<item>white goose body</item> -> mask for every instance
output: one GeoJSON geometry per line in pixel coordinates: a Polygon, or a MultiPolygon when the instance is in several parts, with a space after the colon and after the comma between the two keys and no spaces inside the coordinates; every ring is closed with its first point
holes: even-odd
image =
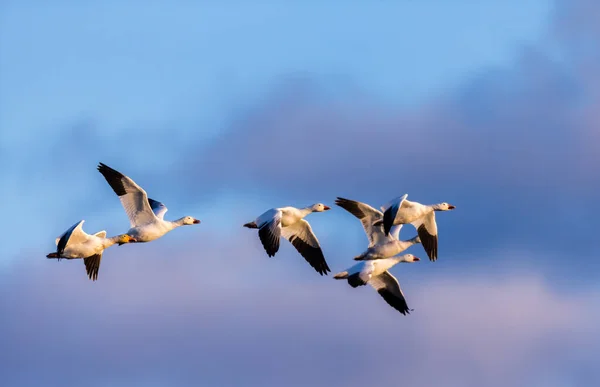
{"type": "Polygon", "coordinates": [[[318,240],[313,231],[310,225],[304,218],[310,213],[326,211],[331,208],[319,203],[312,206],[299,209],[294,207],[289,207],[273,208],[268,210],[251,222],[244,224],[244,227],[258,229],[259,238],[263,246],[269,257],[275,256],[279,249],[279,242],[281,237],[288,239],[305,260],[321,275],[327,274],[330,270],[325,259],[318,240]]]}
{"type": "MultiPolygon", "coordinates": [[[[163,236],[177,227],[184,224],[175,224],[179,221],[172,222],[159,219],[155,221],[144,225],[131,227],[126,233],[130,235],[140,242],[147,242],[155,240],[163,236]]],[[[180,218],[179,222],[181,222],[180,218]]]]}
{"type": "MultiPolygon", "coordinates": [[[[83,242],[75,244],[68,244],[59,258],[71,259],[84,258],[103,252],[108,247],[114,245],[118,241],[102,237],[96,234],[92,235],[88,235],[88,239],[83,242]]],[[[58,244],[59,238],[57,238],[57,246],[58,244]]],[[[102,232],[105,236],[105,232],[102,232]]]]}
{"type": "Polygon", "coordinates": [[[425,250],[428,256],[431,261],[436,261],[438,252],[438,236],[437,225],[435,219],[435,211],[446,211],[455,209],[455,206],[447,203],[442,203],[430,205],[424,205],[420,203],[407,200],[407,194],[394,199],[381,208],[383,212],[383,219],[376,222],[383,225],[384,234],[389,235],[392,231],[392,227],[407,224],[411,224],[417,229],[418,235],[425,250]]]}
{"type": "Polygon", "coordinates": [[[415,244],[421,243],[418,236],[405,241],[399,240],[391,240],[386,243],[370,247],[364,252],[358,256],[353,259],[357,260],[362,260],[383,259],[387,258],[392,257],[404,251],[415,244]]]}
{"type": "Polygon", "coordinates": [[[288,206],[287,207],[277,208],[268,211],[261,215],[257,220],[262,222],[271,220],[273,218],[271,216],[274,210],[281,213],[280,218],[282,228],[283,227],[287,227],[292,225],[304,218],[309,214],[313,212],[310,207],[299,209],[294,207],[288,206]]]}
{"type": "Polygon", "coordinates": [[[399,240],[399,236],[402,225],[393,226],[391,234],[385,235],[382,221],[383,217],[383,213],[365,203],[338,197],[335,203],[349,212],[359,219],[369,240],[369,245],[367,250],[353,259],[360,260],[383,259],[395,256],[404,251],[414,244],[421,243],[418,236],[406,241],[399,240]]]}
{"type": "Polygon", "coordinates": [[[130,228],[126,233],[133,237],[137,243],[149,242],[158,239],[179,226],[197,224],[201,221],[190,216],[186,216],[174,221],[170,221],[164,220],[164,216],[168,209],[164,204],[158,201],[148,198],[147,193],[130,178],[102,163],[99,163],[98,170],[104,177],[115,193],[117,194],[130,221],[130,228]]]}
{"type": "Polygon", "coordinates": [[[404,315],[409,314],[412,310],[408,308],[406,300],[397,280],[388,270],[400,262],[405,262],[409,263],[421,260],[409,253],[405,255],[382,259],[361,261],[343,272],[338,273],[334,275],[334,279],[347,279],[349,285],[354,288],[368,284],[378,291],[387,303],[404,315]]]}
{"type": "Polygon", "coordinates": [[[72,226],[60,236],[56,240],[57,251],[47,255],[47,258],[84,259],[86,270],[88,275],[91,280],[97,280],[98,272],[102,255],[105,249],[117,243],[121,244],[133,242],[136,240],[127,234],[118,235],[113,237],[106,238],[106,231],[100,231],[93,235],[85,233],[82,228],[84,219],[72,226]]]}

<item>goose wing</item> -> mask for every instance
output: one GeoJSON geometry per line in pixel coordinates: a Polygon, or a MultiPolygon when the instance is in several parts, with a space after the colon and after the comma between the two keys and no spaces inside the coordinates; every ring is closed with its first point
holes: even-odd
{"type": "Polygon", "coordinates": [[[355,265],[348,270],[348,274],[347,280],[349,285],[354,288],[361,286],[367,285],[372,275],[374,268],[374,264],[370,261],[363,261],[355,265]]]}
{"type": "MultiPolygon", "coordinates": [[[[97,280],[98,276],[99,267],[101,262],[102,256],[102,252],[83,259],[85,266],[87,274],[90,280],[95,281],[97,280]]],[[[93,235],[99,238],[106,238],[106,231],[102,230],[93,235]]]]}
{"type": "Polygon", "coordinates": [[[97,280],[100,263],[101,263],[102,253],[99,253],[83,259],[85,266],[87,274],[90,280],[95,281],[97,280]]]}
{"type": "Polygon", "coordinates": [[[389,236],[391,239],[400,240],[400,239],[399,235],[403,225],[401,224],[393,226],[392,225],[389,236]]]}
{"type": "Polygon", "coordinates": [[[164,216],[168,209],[164,204],[158,201],[148,198],[148,201],[151,208],[156,217],[157,217],[164,220],[164,216]]]}
{"type": "Polygon", "coordinates": [[[388,270],[379,275],[372,277],[369,281],[370,285],[377,290],[377,291],[386,302],[395,309],[404,315],[409,314],[412,310],[408,308],[405,298],[397,280],[388,270]]]}
{"type": "Polygon", "coordinates": [[[68,244],[75,244],[84,243],[88,238],[88,234],[83,231],[82,226],[85,221],[82,220],[72,226],[56,239],[57,251],[59,255],[63,253],[68,244]]]}
{"type": "Polygon", "coordinates": [[[310,225],[306,220],[302,219],[297,222],[289,226],[281,228],[281,235],[290,241],[292,244],[305,260],[321,275],[326,275],[330,270],[322,252],[319,242],[310,225]]]}
{"type": "Polygon", "coordinates": [[[392,227],[397,214],[403,203],[406,199],[408,195],[404,194],[405,195],[399,197],[392,200],[382,207],[383,213],[383,224],[385,236],[389,234],[392,227]]]}
{"type": "Polygon", "coordinates": [[[280,210],[276,209],[271,209],[262,214],[255,222],[259,229],[258,234],[262,244],[269,257],[274,256],[279,249],[281,232],[281,218],[282,214],[280,210]]]}
{"type": "Polygon", "coordinates": [[[438,235],[434,212],[433,211],[411,223],[417,230],[418,235],[425,250],[431,262],[432,261],[436,261],[438,252],[438,235]]]}
{"type": "Polygon", "coordinates": [[[382,222],[383,214],[379,211],[365,203],[339,197],[337,197],[335,204],[343,208],[359,219],[369,240],[369,247],[377,245],[390,239],[384,235],[382,222]]]}
{"type": "Polygon", "coordinates": [[[118,196],[130,221],[131,227],[139,226],[155,222],[157,218],[150,205],[146,192],[130,178],[100,162],[97,169],[104,177],[113,190],[118,196]]]}

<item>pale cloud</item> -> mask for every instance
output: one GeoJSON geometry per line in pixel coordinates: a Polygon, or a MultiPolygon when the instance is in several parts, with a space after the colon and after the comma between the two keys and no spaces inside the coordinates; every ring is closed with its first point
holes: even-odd
{"type": "MultiPolygon", "coordinates": [[[[291,250],[269,259],[246,240],[219,253],[220,239],[214,236],[182,247],[123,246],[106,255],[97,283],[86,280],[82,262],[25,261],[15,266],[0,289],[7,296],[0,301],[1,329],[5,350],[0,356],[1,373],[9,385],[64,385],[79,385],[93,376],[99,385],[126,385],[151,379],[177,386],[204,384],[258,386],[285,385],[365,385],[394,386],[401,382],[413,386],[517,385],[524,381],[531,385],[543,385],[548,375],[569,385],[598,381],[600,374],[590,360],[600,355],[599,289],[596,285],[567,289],[556,287],[531,270],[488,274],[484,271],[432,275],[426,261],[393,269],[414,311],[404,317],[388,306],[372,288],[351,288],[344,282],[313,274],[291,250]]],[[[351,261],[332,259],[334,271],[351,261]]],[[[534,262],[538,257],[529,256],[522,259],[534,262]]]]}

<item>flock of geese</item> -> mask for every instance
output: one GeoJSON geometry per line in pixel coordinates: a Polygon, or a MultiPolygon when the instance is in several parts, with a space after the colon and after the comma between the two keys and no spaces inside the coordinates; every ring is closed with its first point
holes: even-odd
{"type": "MultiPolygon", "coordinates": [[[[334,203],[359,219],[369,240],[369,244],[366,250],[353,259],[359,262],[342,272],[336,274],[332,277],[338,280],[345,279],[352,288],[369,284],[376,290],[388,304],[404,315],[411,312],[397,280],[388,270],[400,262],[411,263],[421,260],[412,254],[399,255],[413,245],[421,243],[431,262],[438,259],[438,233],[434,212],[453,210],[455,206],[445,203],[426,205],[407,200],[407,193],[390,201],[378,210],[365,203],[338,197],[334,203]],[[408,240],[400,240],[400,230],[404,224],[412,224],[418,235],[408,240]]],[[[146,192],[130,178],[100,162],[97,168],[120,200],[130,222],[130,229],[125,233],[108,238],[105,230],[91,235],[82,230],[84,219],[75,224],[56,239],[56,251],[48,254],[46,258],[83,259],[88,277],[93,281],[97,280],[101,259],[105,249],[115,244],[140,243],[156,240],[179,226],[199,224],[200,220],[187,216],[174,221],[164,220],[167,208],[163,203],[149,198],[146,192]]],[[[319,274],[324,275],[331,271],[325,259],[318,240],[309,223],[303,218],[314,212],[322,212],[332,209],[321,202],[305,208],[286,207],[269,209],[254,220],[242,226],[258,230],[258,236],[268,256],[273,257],[278,251],[281,237],[287,239],[299,253],[319,274]]]]}

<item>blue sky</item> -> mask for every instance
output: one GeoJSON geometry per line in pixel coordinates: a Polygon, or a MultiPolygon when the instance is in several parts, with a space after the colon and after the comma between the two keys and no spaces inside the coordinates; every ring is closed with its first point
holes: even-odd
{"type": "MultiPolygon", "coordinates": [[[[600,267],[587,243],[596,239],[592,213],[600,184],[596,168],[599,151],[600,57],[595,49],[600,30],[588,16],[600,10],[592,1],[513,1],[329,2],[135,2],[0,2],[0,159],[4,166],[0,180],[5,220],[0,227],[6,242],[0,245],[0,301],[0,339],[9,350],[0,355],[0,379],[10,386],[65,385],[117,386],[272,385],[396,385],[401,380],[412,386],[447,385],[594,385],[600,377],[590,360],[600,355],[597,279],[600,267]],[[393,268],[415,313],[405,317],[388,307],[375,292],[319,277],[286,242],[276,258],[267,258],[254,232],[240,227],[268,208],[287,205],[303,206],[344,196],[377,205],[406,192],[412,200],[427,203],[448,201],[458,210],[439,214],[440,260],[393,268]],[[169,207],[168,219],[191,215],[203,220],[201,225],[179,229],[152,243],[111,248],[104,256],[98,282],[87,281],[82,262],[50,262],[43,256],[52,250],[54,238],[81,218],[88,232],[106,229],[110,235],[125,231],[128,223],[120,203],[95,168],[99,160],[127,174],[169,207]],[[361,361],[362,375],[351,372],[361,361]]],[[[309,217],[333,272],[344,270],[367,243],[359,223],[342,209],[309,217]]],[[[406,226],[402,238],[410,238],[415,231],[406,226]]]]}

